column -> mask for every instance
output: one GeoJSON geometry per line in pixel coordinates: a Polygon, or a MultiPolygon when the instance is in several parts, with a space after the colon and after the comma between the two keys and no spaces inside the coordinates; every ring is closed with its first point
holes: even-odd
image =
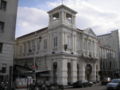
{"type": "Polygon", "coordinates": [[[80,52],[82,49],[82,40],[80,36],[79,43],[80,47],[79,48],[80,52]]]}
{"type": "Polygon", "coordinates": [[[93,46],[92,44],[93,48],[92,51],[93,49],[93,56],[94,58],[96,53],[95,52],[95,42],[93,40],[93,46]]]}
{"type": "MultiPolygon", "coordinates": [[[[60,48],[59,52],[60,50],[60,52],[64,52],[64,48],[65,40],[65,32],[63,30],[60,32],[60,36],[59,40],[61,40],[57,42],[60,42],[60,46],[58,43],[58,45],[60,48]]],[[[62,28],[61,27],[61,29],[62,29],[62,28]]]]}
{"type": "Polygon", "coordinates": [[[72,43],[71,48],[74,53],[74,35],[72,30],[71,39],[72,43]]]}
{"type": "Polygon", "coordinates": [[[97,43],[96,40],[94,44],[95,48],[94,49],[95,57],[97,57],[97,43]]]}
{"type": "Polygon", "coordinates": [[[77,47],[77,42],[78,44],[77,40],[77,36],[75,32],[75,37],[74,42],[75,40],[74,44],[75,42],[74,46],[75,52],[74,52],[76,55],[77,47]]]}
{"type": "Polygon", "coordinates": [[[83,36],[82,38],[81,42],[82,40],[81,47],[82,53],[80,54],[83,54],[85,49],[84,41],[85,43],[83,36]]]}
{"type": "Polygon", "coordinates": [[[86,42],[87,46],[86,50],[87,58],[89,55],[89,47],[90,47],[89,43],[89,39],[87,39],[87,44],[86,42]]]}
{"type": "MultiPolygon", "coordinates": [[[[53,82],[53,61],[54,63],[53,59],[50,59],[51,63],[50,68],[50,80],[48,81],[53,82]]],[[[41,70],[41,65],[40,68],[41,70]]],[[[39,60],[41,61],[41,59],[39,60]]],[[[40,63],[41,63],[42,62],[40,62],[40,63]]]]}
{"type": "Polygon", "coordinates": [[[66,16],[64,11],[62,9],[60,16],[61,16],[60,19],[61,19],[61,23],[64,24],[65,20],[65,16],[66,16]]]}
{"type": "Polygon", "coordinates": [[[73,52],[75,52],[75,45],[74,47],[75,43],[75,41],[74,37],[75,39],[74,32],[72,32],[73,36],[72,34],[72,44],[73,52]]]}
{"type": "Polygon", "coordinates": [[[100,79],[99,70],[100,72],[100,61],[98,59],[96,62],[96,81],[99,81],[100,79]]]}
{"type": "Polygon", "coordinates": [[[91,77],[91,81],[96,81],[96,65],[95,62],[92,66],[92,70],[91,77]]]}
{"type": "Polygon", "coordinates": [[[77,41],[76,33],[75,32],[71,32],[73,33],[72,41],[73,47],[73,51],[75,55],[76,53],[76,48],[77,50],[76,46],[77,48],[76,42],[77,44],[76,40],[77,41]]]}
{"type": "Polygon", "coordinates": [[[71,63],[71,71],[72,69],[71,73],[72,71],[71,75],[72,73],[71,78],[71,83],[78,81],[77,80],[77,61],[75,60],[74,59],[71,63]]]}
{"type": "Polygon", "coordinates": [[[67,85],[68,81],[67,83],[67,60],[63,59],[61,61],[60,59],[58,64],[58,68],[57,77],[58,75],[57,83],[61,85],[67,85]]]}
{"type": "Polygon", "coordinates": [[[74,28],[76,26],[75,17],[73,14],[72,19],[72,24],[74,28]]]}
{"type": "Polygon", "coordinates": [[[79,75],[80,79],[81,80],[85,80],[85,64],[82,62],[80,62],[80,70],[79,68],[80,72],[79,70],[80,75],[79,73],[80,77],[79,75]]]}
{"type": "Polygon", "coordinates": [[[52,49],[51,44],[52,44],[51,41],[52,43],[51,39],[52,37],[50,36],[52,36],[50,32],[49,31],[47,43],[49,44],[48,47],[48,51],[46,52],[51,53],[52,51],[52,49]]]}

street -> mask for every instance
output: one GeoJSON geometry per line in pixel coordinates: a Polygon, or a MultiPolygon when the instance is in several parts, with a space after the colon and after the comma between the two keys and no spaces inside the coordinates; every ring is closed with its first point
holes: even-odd
{"type": "MultiPolygon", "coordinates": [[[[106,90],[106,86],[102,86],[99,84],[95,85],[91,87],[81,88],[75,88],[63,89],[66,90],[106,90]]],[[[26,89],[15,89],[18,90],[28,90],[26,89]]]]}
{"type": "Polygon", "coordinates": [[[106,90],[106,86],[96,85],[95,86],[83,88],[77,88],[65,89],[66,90],[106,90]]]}

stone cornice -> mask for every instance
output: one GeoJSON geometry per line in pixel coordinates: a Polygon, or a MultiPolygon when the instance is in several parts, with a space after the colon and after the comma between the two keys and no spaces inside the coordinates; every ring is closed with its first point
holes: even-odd
{"type": "Polygon", "coordinates": [[[64,5],[61,5],[47,12],[50,13],[51,13],[55,11],[56,10],[58,10],[62,8],[66,9],[70,11],[75,14],[77,13],[77,12],[64,5]]]}

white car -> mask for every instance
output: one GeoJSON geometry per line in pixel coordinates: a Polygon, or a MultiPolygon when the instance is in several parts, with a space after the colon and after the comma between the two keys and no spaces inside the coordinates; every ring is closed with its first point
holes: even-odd
{"type": "Polygon", "coordinates": [[[118,86],[120,83],[120,79],[114,79],[109,83],[107,85],[107,90],[116,90],[118,86]]]}

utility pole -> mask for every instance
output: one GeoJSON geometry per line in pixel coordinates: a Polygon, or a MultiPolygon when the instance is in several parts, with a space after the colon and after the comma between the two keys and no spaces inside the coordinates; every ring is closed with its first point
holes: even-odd
{"type": "Polygon", "coordinates": [[[37,47],[37,43],[40,43],[42,38],[40,37],[38,37],[37,32],[38,31],[35,31],[34,40],[34,49],[33,62],[33,66],[34,68],[33,69],[34,79],[36,83],[36,78],[37,80],[36,75],[36,52],[38,45],[37,47]]]}
{"type": "Polygon", "coordinates": [[[36,36],[36,32],[35,30],[34,41],[34,50],[33,63],[33,68],[34,70],[33,71],[35,83],[36,83],[36,38],[37,40],[36,36]]]}

